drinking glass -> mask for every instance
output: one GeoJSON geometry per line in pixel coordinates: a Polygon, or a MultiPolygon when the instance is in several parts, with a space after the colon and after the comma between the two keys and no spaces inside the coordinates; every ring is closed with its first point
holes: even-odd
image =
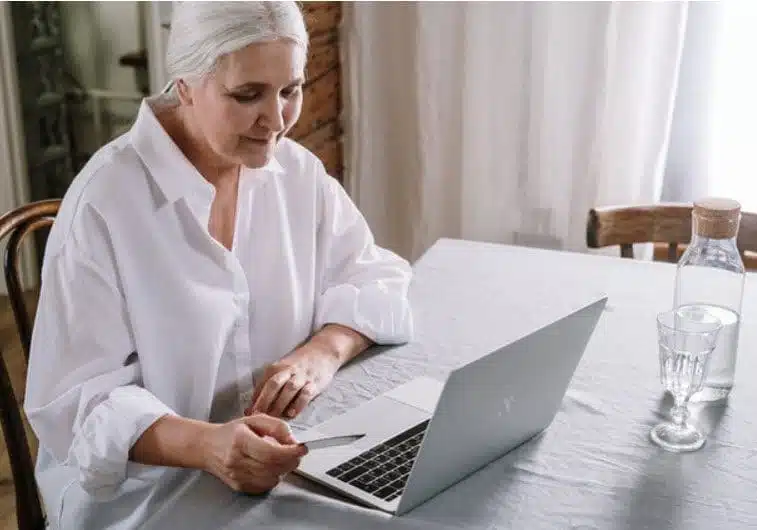
{"type": "Polygon", "coordinates": [[[685,452],[699,450],[705,442],[705,435],[689,422],[688,403],[690,397],[702,388],[710,357],[722,325],[719,319],[711,313],[697,306],[691,306],[658,314],[657,322],[661,381],[666,390],[670,392],[674,399],[674,405],[671,411],[672,421],[660,423],[651,430],[650,435],[652,441],[664,449],[673,452],[685,452]]]}

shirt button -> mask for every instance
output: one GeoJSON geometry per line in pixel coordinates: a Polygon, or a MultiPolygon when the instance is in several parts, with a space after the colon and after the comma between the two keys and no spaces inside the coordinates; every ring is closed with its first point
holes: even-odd
{"type": "Polygon", "coordinates": [[[246,306],[248,302],[246,298],[247,297],[245,297],[241,295],[237,295],[234,297],[234,301],[237,306],[238,307],[242,308],[246,306]]]}

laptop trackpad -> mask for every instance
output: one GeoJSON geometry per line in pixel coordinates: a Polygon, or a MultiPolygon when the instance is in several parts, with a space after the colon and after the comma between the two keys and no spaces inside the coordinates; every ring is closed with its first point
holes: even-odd
{"type": "Polygon", "coordinates": [[[426,376],[422,376],[414,379],[384,394],[384,396],[419,409],[429,413],[433,413],[442,391],[444,384],[441,382],[426,376]]]}

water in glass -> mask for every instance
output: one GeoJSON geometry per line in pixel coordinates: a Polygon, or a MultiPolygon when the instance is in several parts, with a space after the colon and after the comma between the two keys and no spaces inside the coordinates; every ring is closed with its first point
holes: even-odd
{"type": "Polygon", "coordinates": [[[674,398],[683,399],[687,398],[702,388],[709,358],[709,351],[692,352],[676,349],[661,341],[659,345],[660,354],[661,380],[664,388],[672,394],[674,398]]]}
{"type": "MultiPolygon", "coordinates": [[[[740,317],[736,312],[728,308],[712,305],[699,304],[685,305],[679,309],[686,312],[691,318],[700,318],[697,316],[707,313],[719,319],[722,325],[716,344],[711,356],[705,377],[707,388],[706,393],[713,399],[726,397],[734,383],[736,360],[739,332],[740,317]]],[[[709,396],[699,396],[705,400],[709,396]]]]}
{"type": "Polygon", "coordinates": [[[688,402],[692,395],[701,389],[708,370],[708,364],[722,326],[718,318],[701,307],[688,307],[660,314],[657,320],[661,382],[666,390],[670,392],[675,400],[671,412],[672,422],[663,422],[654,427],[650,433],[651,440],[664,449],[676,452],[693,451],[701,448],[705,441],[705,436],[692,424],[688,421],[688,402]]]}

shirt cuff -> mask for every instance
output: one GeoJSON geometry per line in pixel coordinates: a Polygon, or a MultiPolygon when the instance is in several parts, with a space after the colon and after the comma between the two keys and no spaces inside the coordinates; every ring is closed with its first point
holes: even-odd
{"type": "Polygon", "coordinates": [[[166,415],[175,413],[145,388],[134,385],[115,388],[106,400],[97,405],[88,416],[75,434],[68,458],[68,464],[78,469],[79,481],[83,489],[92,496],[108,498],[113,496],[127,478],[127,471],[131,447],[154,422],[166,415]]]}
{"type": "Polygon", "coordinates": [[[332,287],[321,295],[316,316],[316,330],[330,323],[343,325],[361,333],[377,344],[402,344],[411,340],[413,332],[413,321],[409,303],[406,297],[391,291],[385,286],[379,283],[374,283],[359,288],[351,284],[343,284],[332,287]]]}

